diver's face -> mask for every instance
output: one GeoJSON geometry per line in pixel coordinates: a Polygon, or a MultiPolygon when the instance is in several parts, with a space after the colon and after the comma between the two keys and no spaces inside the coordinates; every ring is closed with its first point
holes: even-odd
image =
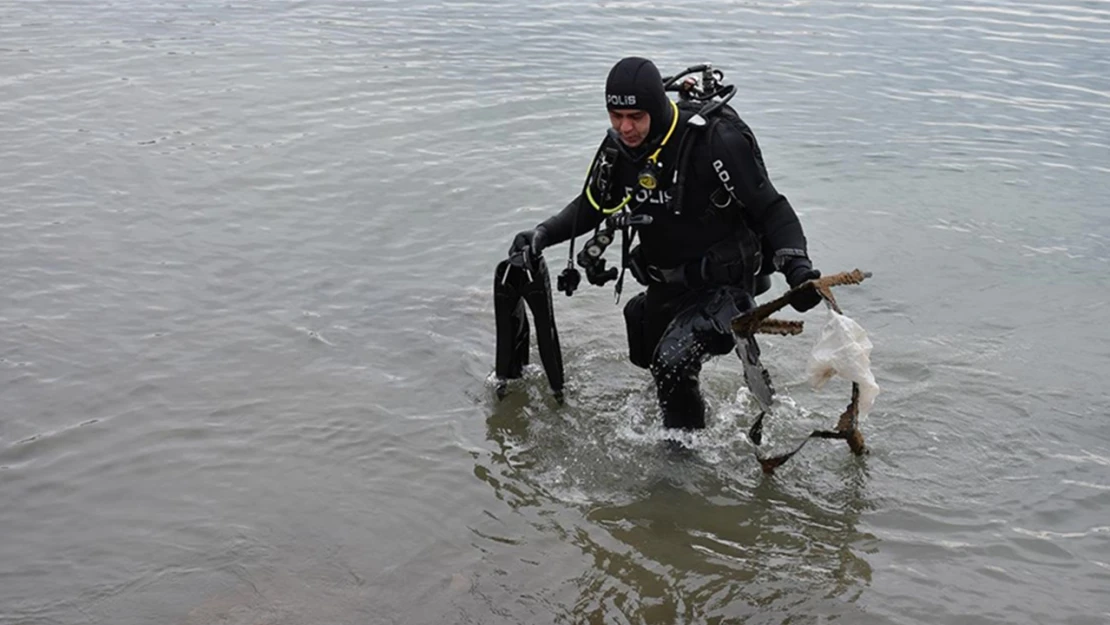
{"type": "Polygon", "coordinates": [[[629,148],[635,148],[641,145],[648,135],[651,124],[650,115],[645,111],[637,109],[618,109],[609,111],[609,117],[613,128],[619,133],[622,143],[629,148]]]}

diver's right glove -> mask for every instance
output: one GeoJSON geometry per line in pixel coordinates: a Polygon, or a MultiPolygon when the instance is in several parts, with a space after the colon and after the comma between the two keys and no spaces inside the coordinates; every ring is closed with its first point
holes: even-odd
{"type": "Polygon", "coordinates": [[[509,257],[524,253],[526,259],[530,262],[534,259],[540,257],[547,243],[547,235],[546,231],[542,226],[537,228],[520,232],[516,234],[509,250],[509,257]]]}
{"type": "MultiPolygon", "coordinates": [[[[809,259],[802,257],[796,257],[783,270],[788,284],[792,289],[809,280],[821,278],[821,272],[813,268],[809,259]]],[[[821,296],[814,287],[796,292],[791,301],[791,306],[799,312],[805,312],[817,306],[821,301],[821,296]]]]}

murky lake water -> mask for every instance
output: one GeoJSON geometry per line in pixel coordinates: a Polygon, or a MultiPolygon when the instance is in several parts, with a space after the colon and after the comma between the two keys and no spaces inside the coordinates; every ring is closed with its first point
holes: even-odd
{"type": "MultiPolygon", "coordinates": [[[[1110,459],[1107,306],[1110,283],[1110,5],[1100,1],[688,2],[679,9],[652,2],[252,2],[8,2],[0,13],[0,623],[826,623],[1110,623],[1110,459]],[[799,210],[820,270],[872,270],[872,280],[837,292],[845,311],[870,331],[880,395],[865,428],[872,455],[856,460],[841,443],[815,442],[773,477],[763,477],[745,435],[753,415],[735,357],[706,366],[711,427],[690,441],[697,453],[684,461],[665,454],[650,377],[625,361],[623,322],[610,287],[555,298],[569,381],[567,406],[554,405],[536,367],[503,403],[493,396],[492,272],[516,231],[532,226],[572,198],[607,123],[601,99],[605,74],[617,58],[650,55],[665,73],[709,60],[740,88],[733,104],[756,131],[776,183],[799,210]]],[[[761,339],[785,406],[767,433],[775,450],[834,420],[848,397],[843,383],[816,392],[805,383],[804,363],[823,317],[815,310],[802,337],[761,339]]],[[[563,244],[547,253],[554,272],[566,261],[563,244]]]]}

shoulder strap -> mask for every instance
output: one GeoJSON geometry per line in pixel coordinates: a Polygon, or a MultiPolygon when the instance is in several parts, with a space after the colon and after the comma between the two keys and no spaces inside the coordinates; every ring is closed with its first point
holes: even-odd
{"type": "MultiPolygon", "coordinates": [[[[707,121],[696,114],[691,120],[687,122],[690,127],[684,133],[680,142],[678,154],[674,168],[673,190],[672,194],[674,199],[672,205],[672,209],[675,215],[681,215],[684,195],[684,189],[689,163],[689,156],[694,136],[704,133],[712,133],[720,119],[718,115],[707,121]]],[[[709,138],[713,134],[707,134],[709,138]]]]}

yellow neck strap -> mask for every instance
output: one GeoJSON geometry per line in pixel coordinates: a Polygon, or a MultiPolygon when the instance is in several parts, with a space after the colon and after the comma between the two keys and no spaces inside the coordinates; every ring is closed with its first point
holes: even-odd
{"type": "MultiPolygon", "coordinates": [[[[657,162],[659,155],[670,139],[677,125],[679,114],[677,105],[671,100],[672,110],[672,120],[671,125],[660,146],[649,156],[648,161],[653,164],[657,162]]],[[[624,208],[632,198],[632,194],[627,195],[617,206],[607,209],[600,206],[593,196],[589,182],[586,183],[586,196],[591,205],[597,210],[607,215],[615,213],[624,208]]]]}
{"type": "Polygon", "coordinates": [[[672,100],[671,103],[673,112],[671,125],[661,144],[652,154],[647,160],[653,163],[657,161],[660,153],[671,137],[677,125],[679,114],[677,106],[672,100]]]}

